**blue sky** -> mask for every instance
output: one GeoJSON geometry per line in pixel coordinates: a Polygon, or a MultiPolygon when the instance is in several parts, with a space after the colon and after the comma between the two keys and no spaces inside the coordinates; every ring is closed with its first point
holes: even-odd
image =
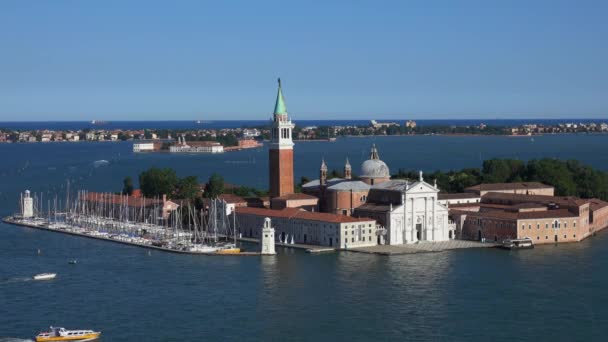
{"type": "Polygon", "coordinates": [[[0,5],[0,121],[45,120],[121,120],[266,119],[273,110],[277,76],[282,78],[289,113],[296,119],[515,118],[608,118],[608,1],[454,1],[229,1],[203,1],[55,0],[51,1],[1,0],[0,5]]]}

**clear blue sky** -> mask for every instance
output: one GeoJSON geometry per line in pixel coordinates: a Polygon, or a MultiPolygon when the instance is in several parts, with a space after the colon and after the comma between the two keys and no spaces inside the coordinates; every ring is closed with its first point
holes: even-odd
{"type": "Polygon", "coordinates": [[[498,1],[486,0],[406,1],[209,1],[49,0],[45,1],[1,0],[0,5],[0,120],[89,120],[266,119],[273,110],[277,76],[282,78],[289,113],[296,119],[405,118],[575,118],[608,117],[608,1],[498,1]]]}

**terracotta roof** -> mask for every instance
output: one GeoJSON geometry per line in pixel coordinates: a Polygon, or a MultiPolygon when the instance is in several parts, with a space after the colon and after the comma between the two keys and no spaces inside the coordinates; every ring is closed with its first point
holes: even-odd
{"type": "Polygon", "coordinates": [[[594,211],[601,209],[608,206],[608,202],[606,202],[596,198],[593,198],[589,200],[591,210],[594,211]]]}
{"type": "Polygon", "coordinates": [[[302,193],[290,193],[292,194],[288,194],[281,196],[272,198],[274,199],[285,200],[317,200],[319,199],[315,196],[310,195],[302,193]]]}
{"type": "Polygon", "coordinates": [[[535,189],[543,188],[545,189],[554,187],[538,182],[515,182],[513,183],[486,183],[480,184],[466,188],[465,190],[473,190],[477,191],[484,190],[482,191],[503,190],[512,190],[535,189]]]}
{"type": "Polygon", "coordinates": [[[482,198],[482,202],[485,202],[495,200],[506,200],[515,201],[523,203],[537,203],[548,204],[553,203],[561,205],[565,205],[580,206],[590,202],[589,200],[581,199],[576,197],[570,196],[557,196],[537,195],[515,194],[510,193],[488,192],[482,198]]]}
{"type": "MultiPolygon", "coordinates": [[[[392,206],[383,204],[366,203],[356,208],[355,207],[355,211],[360,210],[366,211],[381,212],[389,212],[392,206]]],[[[398,205],[394,206],[398,208],[398,205]]]]}
{"type": "Polygon", "coordinates": [[[462,199],[480,198],[478,197],[480,196],[474,193],[440,193],[442,192],[438,193],[438,199],[441,200],[462,199]]]}
{"type": "Polygon", "coordinates": [[[222,194],[218,196],[219,199],[224,201],[229,204],[242,203],[247,203],[247,201],[243,198],[239,196],[232,194],[222,194]]]}
{"type": "Polygon", "coordinates": [[[104,203],[119,204],[125,204],[132,207],[145,207],[157,205],[162,205],[163,202],[162,199],[153,199],[142,197],[134,197],[130,196],[113,194],[109,193],[104,193],[88,192],[85,196],[85,200],[93,202],[104,203]]]}
{"type": "Polygon", "coordinates": [[[514,212],[495,210],[488,211],[472,212],[468,214],[471,217],[503,219],[519,220],[526,219],[549,219],[553,218],[574,217],[579,217],[566,209],[558,209],[556,210],[539,211],[519,212],[514,212]]]}
{"type": "Polygon", "coordinates": [[[237,215],[240,214],[262,216],[271,218],[276,217],[292,219],[296,219],[334,223],[368,222],[375,220],[367,218],[357,218],[349,216],[328,213],[312,212],[307,211],[294,208],[287,208],[280,210],[275,210],[262,208],[244,207],[238,207],[236,210],[237,215]]]}

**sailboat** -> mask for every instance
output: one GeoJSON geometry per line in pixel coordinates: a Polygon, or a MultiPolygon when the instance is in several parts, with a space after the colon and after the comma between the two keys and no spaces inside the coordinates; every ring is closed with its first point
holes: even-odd
{"type": "MultiPolygon", "coordinates": [[[[227,243],[221,246],[217,252],[219,254],[237,254],[241,252],[241,248],[237,247],[236,226],[236,215],[234,211],[232,214],[233,219],[232,230],[233,239],[233,243],[227,243]]],[[[226,228],[225,233],[228,238],[230,225],[226,217],[226,203],[227,202],[223,201],[222,209],[222,225],[226,228]]]]}

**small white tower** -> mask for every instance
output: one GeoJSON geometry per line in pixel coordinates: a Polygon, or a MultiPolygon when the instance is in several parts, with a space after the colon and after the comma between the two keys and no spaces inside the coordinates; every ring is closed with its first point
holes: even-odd
{"type": "Polygon", "coordinates": [[[262,229],[261,240],[261,255],[272,255],[276,254],[275,249],[275,236],[274,238],[275,229],[272,227],[270,218],[266,217],[264,221],[264,225],[262,229]]]}
{"type": "Polygon", "coordinates": [[[26,190],[22,198],[22,217],[25,218],[31,218],[34,216],[33,207],[33,199],[30,195],[30,191],[26,190]]]}

